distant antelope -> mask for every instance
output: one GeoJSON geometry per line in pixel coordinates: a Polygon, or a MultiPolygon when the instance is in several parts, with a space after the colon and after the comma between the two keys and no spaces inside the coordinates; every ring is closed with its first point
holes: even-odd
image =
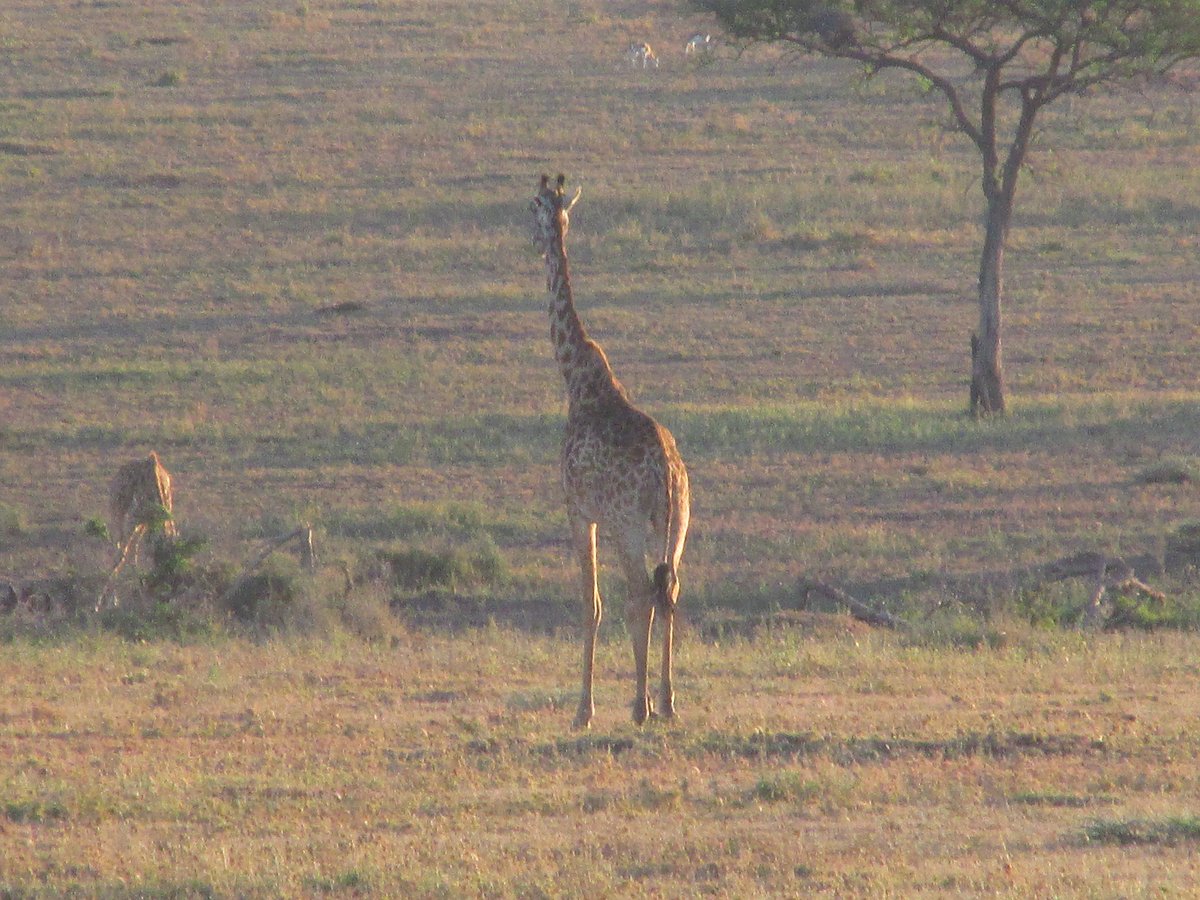
{"type": "Polygon", "coordinates": [[[710,34],[698,33],[690,37],[684,45],[684,55],[699,52],[707,53],[713,46],[713,41],[710,34]]]}
{"type": "Polygon", "coordinates": [[[640,63],[642,68],[647,68],[651,63],[657,69],[660,62],[649,44],[645,42],[632,42],[627,51],[626,56],[631,67],[635,67],[640,63]]]}

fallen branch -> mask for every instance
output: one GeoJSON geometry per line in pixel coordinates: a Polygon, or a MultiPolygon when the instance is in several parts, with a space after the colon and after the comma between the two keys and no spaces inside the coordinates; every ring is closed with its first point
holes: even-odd
{"type": "Polygon", "coordinates": [[[886,627],[896,630],[908,630],[907,623],[881,610],[876,609],[858,600],[839,588],[807,577],[803,577],[798,580],[797,586],[805,602],[814,594],[823,597],[847,608],[853,617],[868,624],[886,627]]]}

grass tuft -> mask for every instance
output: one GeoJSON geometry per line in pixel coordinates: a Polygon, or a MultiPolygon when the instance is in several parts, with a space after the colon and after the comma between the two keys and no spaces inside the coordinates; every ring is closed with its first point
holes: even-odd
{"type": "Polygon", "coordinates": [[[181,85],[186,81],[186,76],[184,72],[180,70],[168,70],[163,72],[149,84],[154,87],[176,87],[181,85]]]}
{"type": "Polygon", "coordinates": [[[749,800],[771,803],[786,801],[791,802],[807,802],[819,797],[823,789],[821,783],[798,772],[785,772],[760,776],[753,788],[749,791],[749,800]]]}
{"type": "Polygon", "coordinates": [[[406,591],[418,591],[440,588],[452,590],[468,586],[491,586],[501,584],[507,579],[507,566],[498,549],[491,541],[483,540],[475,543],[472,549],[457,547],[444,550],[429,550],[422,547],[409,546],[395,550],[380,550],[378,556],[386,567],[389,579],[394,585],[406,591]]]}
{"type": "Polygon", "coordinates": [[[0,502],[0,537],[11,538],[19,537],[26,532],[27,524],[24,510],[12,504],[0,502]]]}
{"type": "Polygon", "coordinates": [[[1135,482],[1139,484],[1185,484],[1195,482],[1197,478],[1197,469],[1195,463],[1191,459],[1179,458],[1169,458],[1157,462],[1139,471],[1135,477],[1135,482]]]}
{"type": "Polygon", "coordinates": [[[20,824],[47,824],[66,820],[69,816],[67,808],[58,800],[35,800],[11,801],[3,805],[4,815],[9,821],[20,824]]]}
{"type": "Polygon", "coordinates": [[[1200,841],[1200,817],[1189,816],[1159,820],[1126,819],[1122,820],[1098,820],[1087,825],[1084,830],[1084,837],[1087,842],[1125,846],[1140,845],[1158,845],[1171,846],[1200,841]]]}

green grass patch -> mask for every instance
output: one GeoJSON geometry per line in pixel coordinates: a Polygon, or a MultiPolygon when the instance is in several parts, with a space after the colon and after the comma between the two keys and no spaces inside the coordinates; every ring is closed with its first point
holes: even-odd
{"type": "Polygon", "coordinates": [[[323,526],[330,535],[365,541],[409,540],[418,537],[437,537],[463,540],[478,538],[486,534],[494,534],[497,524],[482,504],[447,502],[416,504],[380,504],[372,508],[363,508],[331,513],[323,518],[323,526]]]}
{"type": "Polygon", "coordinates": [[[8,503],[0,502],[0,538],[13,538],[18,537],[25,533],[27,526],[25,511],[18,507],[8,503]]]}
{"type": "Polygon", "coordinates": [[[1163,459],[1144,468],[1136,474],[1134,479],[1137,484],[1183,484],[1192,483],[1197,480],[1197,466],[1193,460],[1182,458],[1163,459]]]}
{"type": "Polygon", "coordinates": [[[1098,820],[1087,825],[1084,830],[1084,840],[1089,843],[1112,844],[1121,846],[1152,845],[1173,846],[1200,841],[1200,818],[1193,816],[1182,816],[1156,820],[1132,819],[1098,820]]]}
{"type": "Polygon", "coordinates": [[[4,802],[3,807],[4,816],[11,822],[19,824],[50,824],[67,820],[70,816],[67,808],[61,801],[55,800],[31,799],[27,800],[4,802]]]}
{"type": "Polygon", "coordinates": [[[819,798],[824,792],[824,787],[821,782],[800,772],[789,771],[781,773],[761,775],[748,793],[748,800],[767,803],[789,802],[796,803],[806,803],[819,798]]]}
{"type": "Polygon", "coordinates": [[[1096,796],[1056,792],[1030,791],[1015,793],[1007,799],[1011,803],[1028,806],[1041,807],[1075,809],[1114,802],[1109,795],[1096,796]]]}
{"type": "Polygon", "coordinates": [[[471,547],[452,547],[441,551],[414,546],[378,551],[378,558],[385,567],[388,580],[403,591],[421,591],[437,588],[444,588],[454,591],[460,588],[499,585],[508,579],[508,566],[498,548],[489,540],[479,540],[471,547]]]}

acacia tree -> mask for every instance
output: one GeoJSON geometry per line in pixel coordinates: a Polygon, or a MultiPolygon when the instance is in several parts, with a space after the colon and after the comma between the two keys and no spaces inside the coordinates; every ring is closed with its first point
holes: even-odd
{"type": "Polygon", "coordinates": [[[693,0],[696,6],[714,13],[721,27],[741,45],[761,42],[783,44],[798,50],[861,62],[869,75],[891,68],[911,73],[945,96],[958,129],[972,141],[980,156],[986,210],[984,239],[979,270],[979,329],[971,336],[972,362],[970,404],[972,415],[1004,414],[1006,407],[1002,361],[1001,322],[1004,250],[1012,216],[1018,178],[1029,149],[1037,113],[1059,97],[1111,82],[1163,75],[1182,62],[1200,57],[1200,0],[840,0],[693,0]]]}

